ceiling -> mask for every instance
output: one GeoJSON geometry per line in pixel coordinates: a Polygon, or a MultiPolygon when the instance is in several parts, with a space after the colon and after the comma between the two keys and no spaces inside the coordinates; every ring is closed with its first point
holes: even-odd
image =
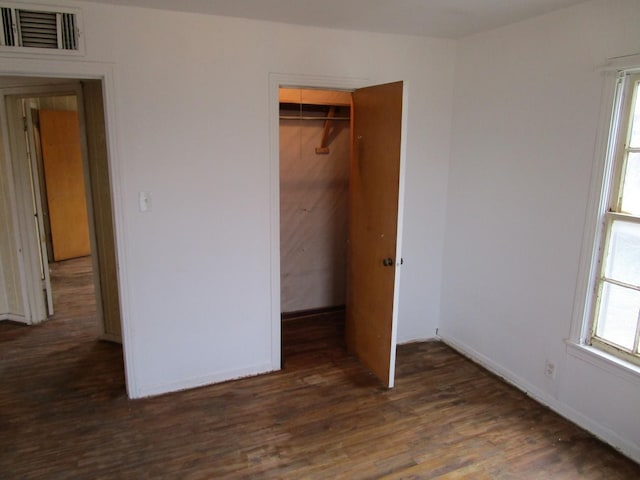
{"type": "Polygon", "coordinates": [[[312,26],[385,33],[392,33],[450,38],[459,38],[536,16],[579,3],[585,0],[179,0],[94,0],[102,3],[126,5],[255,19],[312,26]]]}

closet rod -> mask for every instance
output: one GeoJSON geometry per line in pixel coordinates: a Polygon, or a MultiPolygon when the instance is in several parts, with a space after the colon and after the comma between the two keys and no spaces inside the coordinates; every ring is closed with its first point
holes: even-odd
{"type": "Polygon", "coordinates": [[[280,115],[280,119],[303,120],[341,120],[346,121],[350,120],[350,117],[323,117],[303,116],[280,115]]]}

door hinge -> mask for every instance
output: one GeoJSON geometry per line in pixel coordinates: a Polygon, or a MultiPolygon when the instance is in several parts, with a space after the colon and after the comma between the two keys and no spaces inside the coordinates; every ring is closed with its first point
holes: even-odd
{"type": "Polygon", "coordinates": [[[28,127],[27,120],[26,116],[23,116],[23,126],[24,132],[28,132],[28,127]]]}

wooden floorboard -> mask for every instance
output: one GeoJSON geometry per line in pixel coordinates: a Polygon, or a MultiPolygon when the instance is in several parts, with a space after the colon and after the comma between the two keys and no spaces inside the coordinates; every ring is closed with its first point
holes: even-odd
{"type": "Polygon", "coordinates": [[[640,479],[640,467],[577,427],[537,403],[438,341],[404,345],[398,348],[396,389],[386,390],[343,349],[343,318],[339,312],[283,322],[284,369],[280,372],[142,400],[130,400],[126,397],[121,346],[97,340],[98,331],[92,299],[90,263],[75,260],[54,265],[57,306],[56,317],[40,326],[29,327],[0,321],[0,479],[75,479],[148,478],[193,479],[229,478],[462,479],[640,479]]]}

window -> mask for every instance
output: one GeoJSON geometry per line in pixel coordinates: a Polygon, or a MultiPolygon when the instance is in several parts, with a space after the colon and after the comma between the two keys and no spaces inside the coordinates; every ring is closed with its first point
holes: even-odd
{"type": "Polygon", "coordinates": [[[587,340],[588,344],[640,366],[640,97],[640,72],[622,72],[618,78],[614,110],[609,134],[607,167],[604,178],[601,220],[601,235],[597,261],[591,328],[587,340]]]}

